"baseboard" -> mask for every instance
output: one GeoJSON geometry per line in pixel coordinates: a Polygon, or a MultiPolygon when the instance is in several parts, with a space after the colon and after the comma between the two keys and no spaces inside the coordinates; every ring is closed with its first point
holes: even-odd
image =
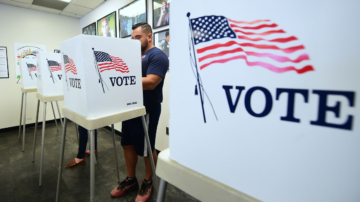
{"type": "MultiPolygon", "coordinates": [[[[12,127],[4,128],[0,129],[0,133],[5,132],[16,130],[20,129],[19,128],[19,126],[14,126],[12,127]]],[[[50,120],[46,121],[46,124],[53,124],[51,123],[55,124],[55,120],[53,119],[54,120],[50,120]]],[[[35,127],[35,123],[30,123],[32,124],[26,124],[26,127],[35,127]]],[[[62,125],[61,124],[60,119],[56,119],[58,124],[62,125]]],[[[43,124],[42,120],[41,123],[39,120],[38,125],[38,126],[42,126],[42,122],[43,124]]]]}

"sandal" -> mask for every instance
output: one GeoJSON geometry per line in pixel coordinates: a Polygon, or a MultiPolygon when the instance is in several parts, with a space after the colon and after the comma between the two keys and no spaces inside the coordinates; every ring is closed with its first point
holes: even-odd
{"type": "Polygon", "coordinates": [[[74,159],[67,164],[66,167],[68,168],[73,167],[81,163],[84,163],[86,160],[86,158],[83,158],[82,160],[77,163],[76,163],[75,159],[74,159]]]}

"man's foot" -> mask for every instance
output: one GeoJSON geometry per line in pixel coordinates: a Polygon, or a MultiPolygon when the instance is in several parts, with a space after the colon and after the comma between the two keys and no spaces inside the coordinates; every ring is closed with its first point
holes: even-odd
{"type": "Polygon", "coordinates": [[[65,166],[69,168],[72,167],[73,167],[81,163],[83,163],[87,160],[85,158],[81,159],[76,158],[74,159],[65,166]]]}
{"type": "MultiPolygon", "coordinates": [[[[87,155],[90,155],[90,150],[88,150],[84,153],[87,155]]],[[[99,151],[95,150],[95,154],[98,154],[98,152],[99,151]]]]}
{"type": "Polygon", "coordinates": [[[114,197],[119,197],[123,195],[128,191],[137,190],[139,187],[138,182],[136,177],[132,178],[127,177],[127,178],[120,183],[118,187],[114,188],[111,192],[111,196],[114,197]]]}
{"type": "Polygon", "coordinates": [[[135,201],[136,202],[147,202],[150,198],[151,193],[153,184],[152,181],[148,181],[144,179],[144,181],[142,183],[141,188],[139,192],[135,201]]]}

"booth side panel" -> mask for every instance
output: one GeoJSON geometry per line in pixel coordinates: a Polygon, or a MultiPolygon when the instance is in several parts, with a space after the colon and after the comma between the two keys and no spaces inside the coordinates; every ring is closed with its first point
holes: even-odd
{"type": "Polygon", "coordinates": [[[36,57],[32,56],[27,56],[27,57],[20,60],[21,77],[23,78],[22,83],[22,87],[25,89],[33,88],[37,88],[37,62],[36,57]]]}
{"type": "Polygon", "coordinates": [[[62,81],[63,77],[62,69],[64,65],[63,64],[61,60],[61,54],[53,53],[46,53],[42,55],[42,61],[45,66],[41,69],[44,73],[45,77],[43,80],[44,96],[54,96],[63,95],[63,85],[62,81]]]}
{"type": "Polygon", "coordinates": [[[81,44],[81,35],[61,43],[62,64],[64,64],[64,68],[62,70],[62,74],[65,79],[62,79],[63,83],[64,95],[64,107],[70,110],[83,116],[87,116],[87,101],[85,97],[85,90],[83,85],[85,81],[83,63],[83,57],[81,44]]]}
{"type": "Polygon", "coordinates": [[[99,37],[83,35],[83,41],[82,45],[84,57],[84,64],[86,87],[86,95],[88,103],[89,115],[91,117],[95,117],[104,116],[134,109],[143,106],[142,80],[141,71],[141,57],[140,42],[135,40],[119,39],[99,37]]]}

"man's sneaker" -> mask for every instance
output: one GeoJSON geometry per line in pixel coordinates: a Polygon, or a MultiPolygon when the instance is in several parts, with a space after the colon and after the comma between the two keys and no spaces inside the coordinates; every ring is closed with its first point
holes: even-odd
{"type": "Polygon", "coordinates": [[[140,187],[139,186],[137,179],[135,177],[135,179],[130,181],[127,179],[123,180],[119,185],[118,187],[114,188],[111,192],[111,196],[114,197],[119,197],[123,195],[128,191],[136,190],[140,187]]]}
{"type": "Polygon", "coordinates": [[[147,202],[150,198],[151,193],[152,189],[152,182],[147,182],[143,181],[141,187],[140,191],[139,192],[135,201],[136,202],[147,202]]]}

